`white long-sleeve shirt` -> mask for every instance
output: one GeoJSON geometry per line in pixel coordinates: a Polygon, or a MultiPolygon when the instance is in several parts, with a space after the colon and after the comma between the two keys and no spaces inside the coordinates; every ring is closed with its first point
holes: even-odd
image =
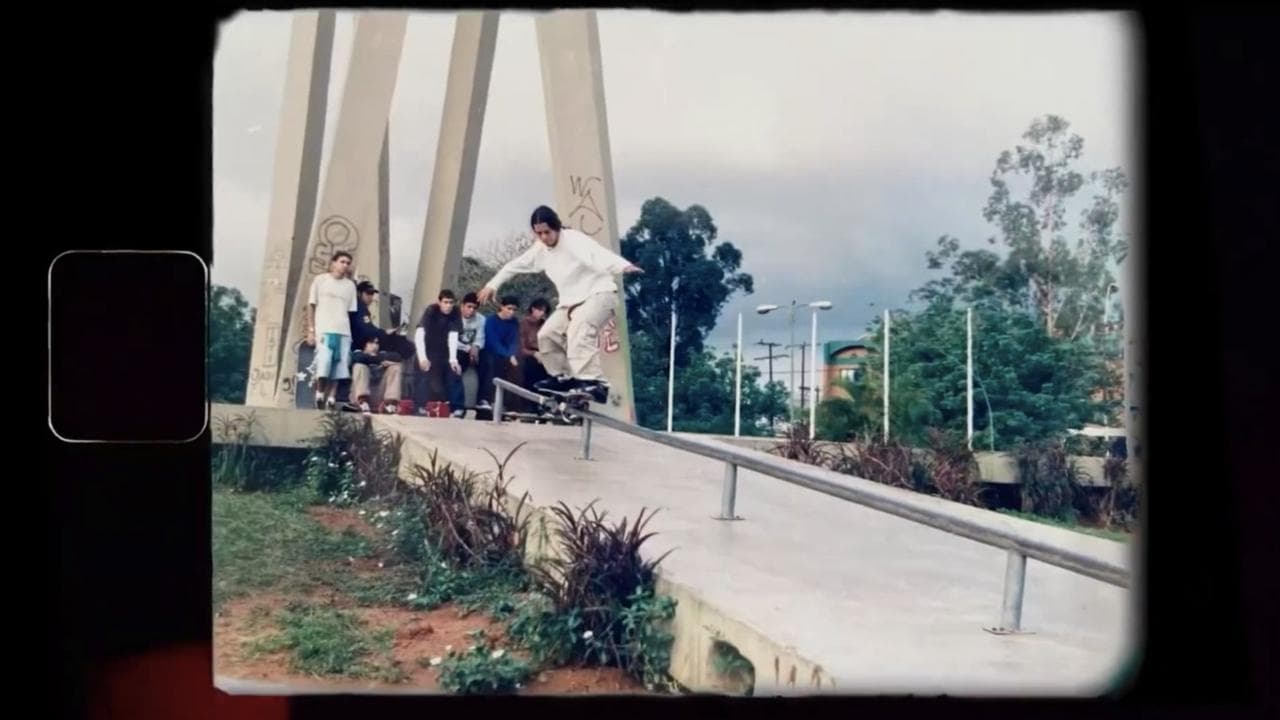
{"type": "Polygon", "coordinates": [[[495,290],[516,274],[544,271],[557,288],[559,307],[578,305],[593,294],[604,292],[616,292],[619,288],[613,276],[621,273],[631,262],[607,249],[588,235],[570,228],[562,228],[556,247],[548,247],[540,241],[535,241],[529,249],[503,266],[486,286],[495,290]]]}
{"type": "MultiPolygon", "coordinates": [[[[420,325],[415,331],[414,340],[417,356],[420,361],[425,362],[427,359],[425,345],[425,330],[420,325]]],[[[459,349],[458,338],[458,333],[455,331],[449,331],[447,339],[450,360],[456,359],[457,353],[459,349]]]]}

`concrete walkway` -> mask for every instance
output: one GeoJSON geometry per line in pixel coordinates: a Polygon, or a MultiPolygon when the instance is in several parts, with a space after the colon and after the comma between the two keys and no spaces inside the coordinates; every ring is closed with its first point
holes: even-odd
{"type": "MultiPolygon", "coordinates": [[[[411,439],[415,453],[437,447],[441,458],[482,472],[495,469],[486,449],[501,458],[517,444],[527,442],[507,466],[516,494],[529,490],[535,505],[543,507],[563,501],[576,508],[594,500],[614,518],[633,518],[642,507],[661,509],[648,528],[658,533],[646,547],[652,556],[677,547],[662,564],[662,577],[691,591],[709,609],[820,668],[827,681],[812,683],[825,692],[985,695],[1094,695],[1107,691],[1137,646],[1131,601],[1135,593],[1030,560],[1028,564],[1022,625],[1030,634],[998,637],[983,630],[999,623],[1006,555],[1003,551],[745,470],[738,474],[737,522],[718,521],[723,464],[603,428],[593,429],[592,461],[581,461],[578,428],[402,417],[379,417],[376,422],[411,439]]],[[[986,522],[1012,524],[1132,568],[1127,545],[972,508],[986,522]]],[[[757,695],[788,691],[785,667],[754,648],[742,651],[756,666],[757,695]]],[[[790,692],[805,691],[810,679],[802,676],[790,692]]]]}

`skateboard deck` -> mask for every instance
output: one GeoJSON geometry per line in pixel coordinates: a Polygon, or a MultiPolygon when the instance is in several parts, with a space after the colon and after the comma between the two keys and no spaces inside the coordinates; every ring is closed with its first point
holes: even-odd
{"type": "Polygon", "coordinates": [[[541,424],[574,425],[580,424],[580,419],[565,419],[558,414],[553,412],[535,413],[527,413],[521,412],[509,411],[503,413],[503,420],[530,423],[541,424]]]}
{"type": "Polygon", "coordinates": [[[313,377],[310,371],[314,360],[316,350],[315,346],[309,346],[304,342],[299,344],[297,365],[298,371],[297,379],[295,383],[295,407],[299,409],[315,409],[314,390],[312,386],[313,377]]]}
{"type": "Polygon", "coordinates": [[[554,390],[538,390],[537,392],[545,398],[543,406],[561,418],[567,423],[581,420],[573,411],[588,410],[594,399],[587,392],[579,390],[560,391],[554,390]]]}

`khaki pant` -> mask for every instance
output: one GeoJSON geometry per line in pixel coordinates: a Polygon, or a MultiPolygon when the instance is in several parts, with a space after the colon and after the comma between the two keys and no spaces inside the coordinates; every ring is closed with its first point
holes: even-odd
{"type": "Polygon", "coordinates": [[[354,363],[351,370],[352,382],[350,396],[356,403],[367,397],[371,405],[381,400],[388,402],[398,403],[401,395],[401,363],[382,368],[381,381],[371,390],[371,381],[372,375],[370,366],[363,363],[354,363]]]}
{"type": "Polygon", "coordinates": [[[538,334],[539,351],[536,356],[551,376],[568,376],[584,380],[602,380],[604,376],[599,357],[599,331],[608,321],[615,311],[618,295],[614,292],[604,292],[591,295],[581,303],[571,308],[559,307],[549,316],[538,334]]]}

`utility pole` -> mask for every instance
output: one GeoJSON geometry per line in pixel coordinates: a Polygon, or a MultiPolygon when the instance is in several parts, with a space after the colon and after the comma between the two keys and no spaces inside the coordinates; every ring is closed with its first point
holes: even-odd
{"type": "Polygon", "coordinates": [[[789,345],[788,348],[800,348],[800,354],[801,363],[800,372],[800,409],[804,410],[806,406],[805,403],[805,397],[809,388],[803,384],[805,377],[805,350],[809,347],[810,343],[803,340],[800,344],[789,345]]]}
{"type": "Polygon", "coordinates": [[[768,360],[768,381],[770,384],[774,381],[773,368],[773,360],[779,358],[788,357],[785,355],[774,355],[772,351],[774,347],[783,345],[780,343],[761,341],[756,342],[757,345],[766,346],[769,353],[766,357],[753,358],[757,361],[762,360],[768,360]]]}
{"type": "MultiPolygon", "coordinates": [[[[756,344],[768,347],[769,353],[766,357],[753,358],[757,361],[762,360],[768,360],[768,383],[772,384],[774,379],[773,370],[773,360],[777,358],[786,358],[789,356],[780,354],[778,355],[772,354],[773,347],[783,345],[780,343],[767,342],[762,340],[756,344]]],[[[769,421],[771,432],[773,431],[775,419],[772,413],[769,417],[769,421]]]]}

